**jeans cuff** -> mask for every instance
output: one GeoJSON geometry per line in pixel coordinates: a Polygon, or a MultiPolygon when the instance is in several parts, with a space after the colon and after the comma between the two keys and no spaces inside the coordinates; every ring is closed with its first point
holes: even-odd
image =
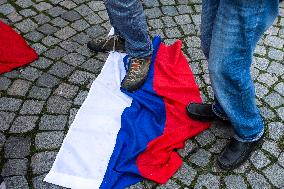
{"type": "Polygon", "coordinates": [[[215,101],[212,105],[212,110],[214,114],[223,120],[228,120],[227,116],[220,112],[220,110],[219,112],[215,106],[215,101]]]}
{"type": "Polygon", "coordinates": [[[255,136],[255,137],[244,139],[241,138],[235,134],[234,135],[233,137],[237,140],[241,142],[253,142],[258,140],[263,136],[264,132],[264,126],[260,133],[255,136]]]}

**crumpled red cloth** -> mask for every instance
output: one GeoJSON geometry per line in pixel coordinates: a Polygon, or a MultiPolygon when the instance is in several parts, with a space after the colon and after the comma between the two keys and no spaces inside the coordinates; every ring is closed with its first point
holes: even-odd
{"type": "Polygon", "coordinates": [[[38,58],[38,56],[34,49],[28,46],[28,45],[24,39],[9,26],[4,23],[0,21],[0,74],[2,74],[10,71],[18,67],[23,66],[32,62],[38,58]]]}

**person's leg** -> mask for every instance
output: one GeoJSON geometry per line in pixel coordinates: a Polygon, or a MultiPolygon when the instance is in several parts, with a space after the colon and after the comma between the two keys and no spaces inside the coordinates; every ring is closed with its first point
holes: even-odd
{"type": "Polygon", "coordinates": [[[252,62],[253,52],[258,41],[265,30],[271,25],[278,13],[278,0],[257,0],[253,1],[247,0],[220,0],[217,16],[214,24],[209,56],[209,73],[212,86],[216,99],[228,117],[234,129],[235,134],[233,142],[228,145],[219,158],[219,163],[225,163],[224,168],[232,168],[241,163],[247,158],[253,146],[253,141],[258,141],[263,134],[264,130],[263,122],[259,110],[256,105],[254,86],[250,73],[250,69],[252,62]],[[238,154],[233,154],[232,146],[236,147],[234,152],[241,152],[238,154]],[[243,157],[240,153],[244,153],[243,157]]]}
{"type": "Polygon", "coordinates": [[[152,54],[152,44],[148,32],[148,27],[146,21],[146,19],[141,2],[140,0],[105,0],[105,5],[107,9],[111,23],[115,29],[115,32],[125,39],[125,43],[126,51],[131,57],[144,57],[148,56],[152,54]]]}
{"type": "Polygon", "coordinates": [[[255,98],[254,85],[250,73],[250,67],[252,63],[253,52],[258,41],[263,33],[274,20],[277,14],[278,4],[278,0],[258,0],[254,1],[246,0],[220,0],[220,4],[214,26],[209,57],[209,73],[214,93],[217,99],[229,118],[234,128],[235,132],[237,138],[244,141],[250,141],[257,140],[260,136],[263,130],[263,123],[258,109],[256,105],[255,98]]]}

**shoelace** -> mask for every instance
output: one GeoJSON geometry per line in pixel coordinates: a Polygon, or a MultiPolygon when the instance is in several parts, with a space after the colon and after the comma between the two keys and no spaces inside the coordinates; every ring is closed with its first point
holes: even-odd
{"type": "Polygon", "coordinates": [[[137,78],[137,73],[138,73],[141,67],[141,65],[143,61],[140,59],[136,59],[136,62],[133,61],[131,64],[131,67],[132,69],[129,71],[129,79],[131,80],[135,80],[136,76],[137,78]],[[133,66],[134,66],[134,68],[133,68],[133,66]]]}
{"type": "Polygon", "coordinates": [[[119,36],[115,35],[110,35],[112,36],[108,36],[106,41],[103,45],[104,48],[106,44],[112,39],[114,40],[113,45],[113,51],[115,51],[116,43],[117,40],[119,40],[119,36]]]}

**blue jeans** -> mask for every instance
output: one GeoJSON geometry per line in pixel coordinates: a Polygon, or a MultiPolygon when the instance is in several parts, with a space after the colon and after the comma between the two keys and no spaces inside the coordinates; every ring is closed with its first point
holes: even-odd
{"type": "Polygon", "coordinates": [[[141,2],[140,0],[103,0],[106,7],[110,21],[111,25],[115,28],[115,34],[119,35],[125,39],[125,44],[126,52],[132,57],[144,57],[152,54],[152,43],[149,36],[148,31],[148,27],[146,21],[146,19],[141,2]]]}
{"type": "Polygon", "coordinates": [[[235,134],[235,138],[240,141],[247,142],[258,140],[263,135],[264,129],[263,121],[258,108],[256,106],[254,85],[250,73],[250,68],[252,63],[253,53],[257,43],[267,28],[272,24],[278,13],[278,0],[203,0],[202,3],[201,45],[205,55],[208,60],[209,72],[211,82],[215,97],[215,101],[212,107],[213,111],[219,116],[225,119],[229,119],[232,124],[235,134]]]}

